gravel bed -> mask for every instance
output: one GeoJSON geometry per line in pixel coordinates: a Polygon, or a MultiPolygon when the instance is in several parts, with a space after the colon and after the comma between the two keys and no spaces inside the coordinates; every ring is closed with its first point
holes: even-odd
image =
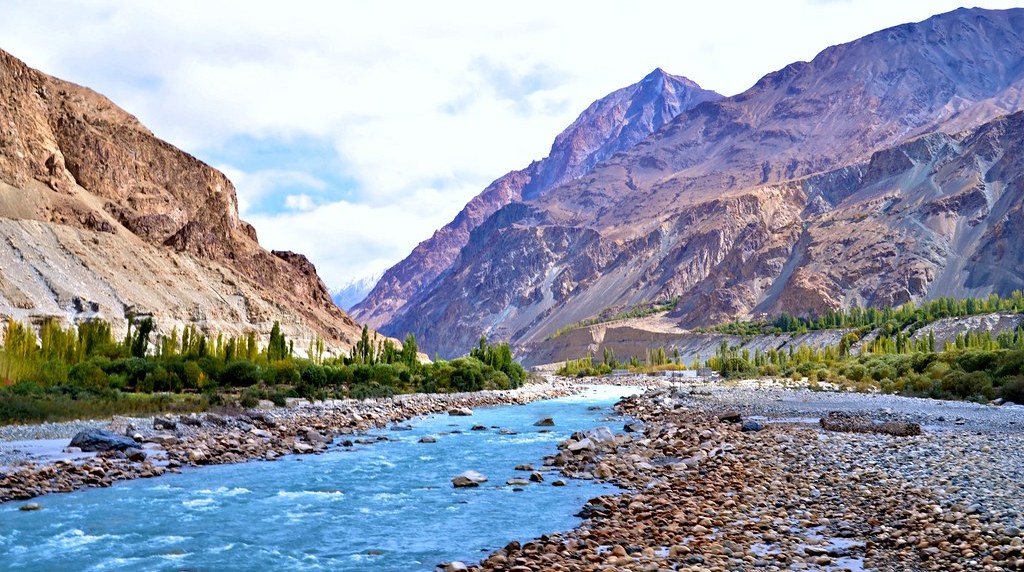
{"type": "Polygon", "coordinates": [[[677,395],[690,397],[697,403],[735,408],[740,413],[771,418],[796,418],[815,419],[830,411],[839,411],[870,416],[881,421],[902,420],[920,423],[925,429],[1024,433],[1024,406],[1018,405],[999,406],[967,402],[914,398],[883,394],[868,394],[783,388],[774,383],[753,381],[734,385],[714,384],[689,384],[677,386],[677,395]]]}

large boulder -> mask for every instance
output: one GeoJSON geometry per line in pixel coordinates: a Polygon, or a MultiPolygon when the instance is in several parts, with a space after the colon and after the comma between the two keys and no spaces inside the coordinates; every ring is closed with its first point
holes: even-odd
{"type": "Polygon", "coordinates": [[[611,429],[605,426],[600,426],[582,432],[584,437],[589,439],[596,444],[610,443],[615,441],[615,436],[611,429]]]}
{"type": "Polygon", "coordinates": [[[534,423],[534,426],[545,427],[555,426],[554,419],[550,417],[546,417],[534,423]]]}
{"type": "Polygon", "coordinates": [[[831,411],[820,419],[819,423],[824,430],[832,431],[862,433],[878,433],[896,436],[915,436],[921,434],[921,429],[919,424],[911,422],[892,421],[886,422],[876,422],[866,416],[837,411],[831,411]]]}
{"type": "Polygon", "coordinates": [[[468,470],[452,479],[453,486],[458,488],[477,487],[482,483],[487,482],[488,478],[484,475],[476,471],[468,470]]]}
{"type": "Polygon", "coordinates": [[[136,447],[137,443],[131,438],[100,429],[92,429],[82,431],[75,435],[72,439],[69,446],[74,447],[78,447],[81,451],[86,452],[124,451],[130,448],[136,447]]]}
{"type": "Polygon", "coordinates": [[[473,414],[472,409],[465,407],[458,408],[453,408],[448,411],[449,416],[472,416],[473,414]]]}

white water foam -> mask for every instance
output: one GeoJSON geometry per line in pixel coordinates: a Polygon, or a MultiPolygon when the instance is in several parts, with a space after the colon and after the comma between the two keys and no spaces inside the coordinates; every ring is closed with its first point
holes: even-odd
{"type": "Polygon", "coordinates": [[[212,510],[216,507],[212,506],[217,504],[216,500],[212,498],[200,498],[184,501],[181,504],[187,508],[204,511],[207,510],[212,510]]]}
{"type": "Polygon", "coordinates": [[[231,497],[251,493],[249,489],[242,487],[229,488],[222,486],[215,489],[205,489],[197,491],[198,494],[215,495],[227,497],[231,497]]]}
{"type": "Polygon", "coordinates": [[[339,490],[279,490],[277,495],[283,498],[315,498],[325,500],[340,500],[346,494],[339,490]]]}
{"type": "Polygon", "coordinates": [[[73,551],[97,542],[110,539],[122,539],[126,536],[110,535],[90,535],[79,529],[70,529],[49,540],[46,544],[56,549],[73,551]]]}

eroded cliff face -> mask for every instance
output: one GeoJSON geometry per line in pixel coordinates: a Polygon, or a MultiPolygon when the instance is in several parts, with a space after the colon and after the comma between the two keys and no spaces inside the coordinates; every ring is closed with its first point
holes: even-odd
{"type": "Polygon", "coordinates": [[[133,117],[96,92],[34,71],[8,53],[0,52],[0,226],[4,240],[0,247],[0,315],[33,322],[52,315],[68,321],[99,316],[119,325],[128,311],[155,316],[159,332],[188,323],[230,333],[255,331],[266,334],[274,320],[280,320],[286,332],[299,342],[320,334],[337,349],[352,344],[359,333],[356,324],[334,305],[311,263],[304,256],[287,252],[270,253],[260,247],[253,227],[239,219],[235,189],[225,175],[156,137],[133,117]]]}
{"type": "Polygon", "coordinates": [[[520,345],[538,342],[568,323],[653,301],[680,298],[673,316],[685,328],[780,311],[810,315],[841,306],[895,304],[931,296],[1003,293],[1021,285],[1022,245],[1011,230],[1021,219],[1016,141],[996,134],[1016,131],[1019,116],[998,119],[1023,108],[1024,10],[989,11],[972,8],[885,30],[824,51],[810,62],[798,62],[767,76],[744,94],[695,106],[633,147],[596,165],[590,172],[537,197],[508,205],[481,224],[452,266],[406,304],[384,331],[416,331],[424,348],[449,356],[461,350],[449,340],[482,333],[520,345]]]}
{"type": "Polygon", "coordinates": [[[521,170],[513,171],[496,180],[470,201],[451,223],[435,232],[431,238],[419,244],[409,256],[388,270],[366,298],[352,309],[353,316],[378,328],[392,321],[410,300],[428,291],[432,283],[453,264],[475,228],[502,207],[516,201],[540,197],[550,189],[588,173],[595,165],[619,152],[632,147],[682,112],[704,102],[720,99],[721,95],[702,88],[691,80],[668,74],[659,68],[637,83],[612,93],[589,106],[573,124],[556,137],[548,157],[521,170]]]}

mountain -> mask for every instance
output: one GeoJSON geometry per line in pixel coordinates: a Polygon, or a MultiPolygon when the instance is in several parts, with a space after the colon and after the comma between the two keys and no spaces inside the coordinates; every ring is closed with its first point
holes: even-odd
{"type": "Polygon", "coordinates": [[[521,170],[511,172],[496,180],[469,202],[453,220],[415,248],[410,255],[388,270],[366,298],[352,309],[353,317],[376,328],[390,322],[409,300],[424,292],[455,260],[474,229],[500,208],[515,201],[540,197],[550,189],[588,173],[600,162],[636,144],[682,112],[706,101],[720,99],[722,95],[704,89],[687,78],[670,75],[658,68],[637,83],[614,92],[590,105],[569,127],[557,136],[547,157],[521,170]]]}
{"type": "Polygon", "coordinates": [[[304,256],[286,251],[268,252],[259,246],[254,228],[239,218],[235,189],[223,174],[154,136],[137,119],[94,91],[45,75],[0,50],[0,236],[0,317],[37,323],[53,316],[66,322],[101,317],[123,331],[126,314],[153,315],[159,333],[191,323],[209,331],[268,333],[274,320],[300,346],[317,334],[335,348],[347,348],[358,338],[359,327],[333,303],[314,267],[304,256]]]}
{"type": "Polygon", "coordinates": [[[372,275],[353,279],[331,293],[332,300],[340,308],[347,311],[364,299],[377,283],[383,275],[382,273],[372,275]]]}
{"type": "MultiPolygon", "coordinates": [[[[902,168],[932,169],[930,161],[901,150],[901,145],[926,135],[956,134],[1024,108],[1024,10],[960,9],[919,23],[900,25],[823,51],[810,62],[797,62],[768,75],[740,95],[703,103],[683,113],[633,147],[596,165],[591,172],[539,196],[508,204],[476,228],[454,264],[385,326],[385,331],[414,331],[425,350],[452,356],[482,333],[523,346],[539,343],[565,325],[678,298],[672,318],[686,328],[781,310],[804,315],[853,304],[893,304],[954,292],[1001,292],[1020,284],[1019,244],[991,197],[1015,194],[1018,188],[990,189],[968,200],[975,205],[985,195],[985,251],[954,260],[952,247],[924,254],[918,237],[928,233],[912,221],[895,216],[900,207],[879,198],[888,193],[920,192],[915,177],[897,175],[902,168]],[[1012,265],[995,281],[995,271],[981,266],[997,254],[1012,265]]],[[[959,195],[955,184],[935,184],[928,193],[932,201],[959,195]]]]}

